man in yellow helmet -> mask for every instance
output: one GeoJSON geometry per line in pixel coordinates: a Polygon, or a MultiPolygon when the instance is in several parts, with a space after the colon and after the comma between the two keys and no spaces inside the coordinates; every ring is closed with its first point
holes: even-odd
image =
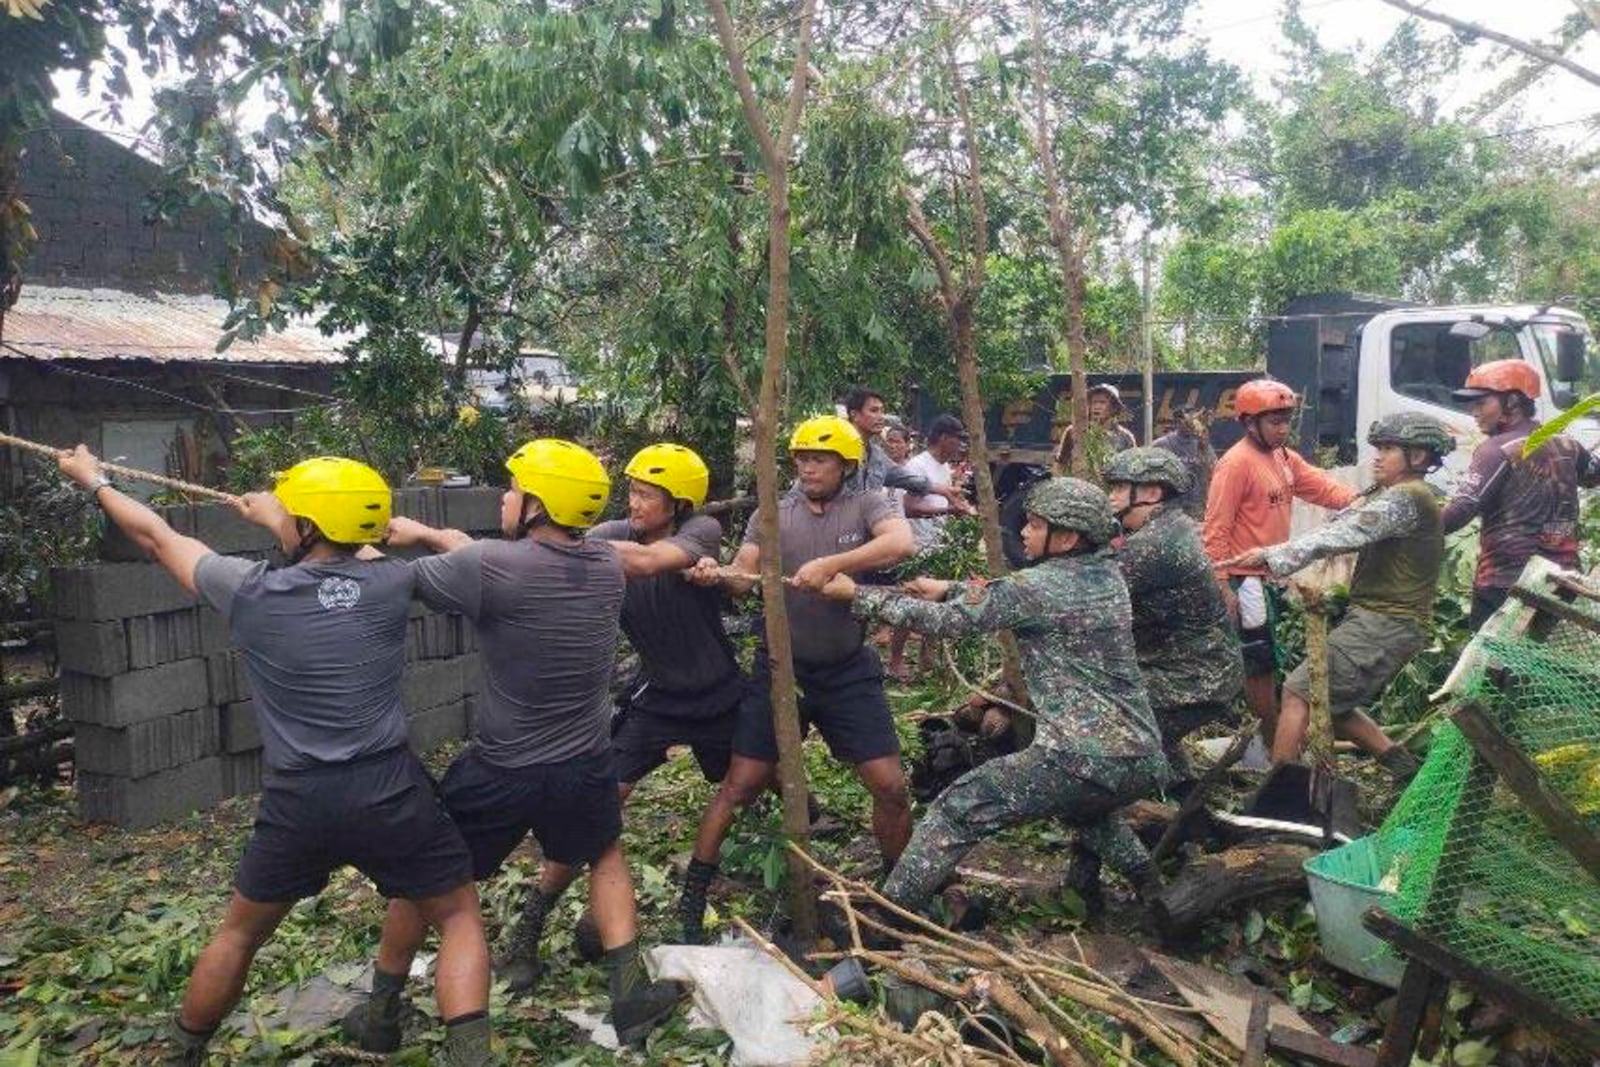
{"type": "Polygon", "coordinates": [[[216,554],[200,541],[178,534],[150,509],[112,488],[97,459],[82,446],[60,458],[62,472],[90,491],[109,519],[229,622],[232,639],[240,649],[261,728],[266,773],[255,825],[242,857],[223,925],[198,958],[170,1034],[168,1064],[200,1067],[212,1034],[240,997],[251,961],[296,901],[320,893],[333,870],[352,864],[441,935],[435,990],[447,1033],[443,1062],[454,1067],[491,1063],[487,1005],[489,961],[467,845],[436,802],[427,772],[409,748],[400,686],[415,575],[409,564],[380,556],[369,546],[383,537],[390,513],[390,491],[378,473],[356,462],[328,457],[309,460],[281,475],[274,493],[247,493],[238,504],[244,517],[273,531],[292,565],[270,571],[263,562],[216,554]]]}
{"type": "MultiPolygon", "coordinates": [[[[496,969],[516,993],[530,991],[539,976],[538,933],[543,924],[542,903],[554,899],[584,865],[590,870],[589,896],[609,972],[613,1024],[623,1043],[635,1044],[672,1011],[685,992],[678,982],[650,982],[639,954],[633,886],[621,844],[621,809],[609,729],[611,676],[624,591],[623,567],[613,544],[583,537],[604,508],[611,483],[598,459],[576,443],[542,438],[525,444],[506,462],[513,481],[501,504],[502,541],[475,541],[459,531],[434,529],[412,520],[394,518],[388,526],[391,546],[419,545],[441,554],[416,561],[418,597],[434,608],[463,614],[476,626],[485,676],[482,705],[476,712],[474,743],[454,762],[439,787],[442,800],[466,839],[477,880],[489,879],[530,832],[544,859],[538,883],[496,969]]],[[[424,932],[415,910],[397,902],[389,908],[376,961],[373,996],[346,1016],[346,1034],[367,1049],[382,1043],[372,1039],[397,1024],[401,989],[424,932]]]]}
{"type": "MultiPolygon", "coordinates": [[[[848,609],[821,596],[820,591],[834,576],[889,568],[912,554],[916,546],[908,524],[884,493],[848,488],[847,480],[866,455],[863,439],[849,421],[827,414],[801,422],[791,437],[790,450],[797,473],[796,486],[779,501],[782,565],[790,587],[785,597],[802,719],[817,726],[835,758],[854,767],[873,798],[873,828],[886,867],[891,867],[911,836],[910,804],[899,756],[899,746],[884,690],[882,664],[865,640],[865,630],[848,609]]],[[[721,844],[739,809],[755,801],[773,780],[779,753],[771,716],[769,656],[758,648],[754,672],[740,708],[731,765],[701,823],[680,904],[686,943],[701,942],[707,889],[716,873],[721,844]]],[[[713,556],[700,559],[689,573],[697,584],[718,585],[742,596],[754,589],[759,562],[758,513],[753,515],[730,569],[743,577],[724,575],[713,556]]]]}

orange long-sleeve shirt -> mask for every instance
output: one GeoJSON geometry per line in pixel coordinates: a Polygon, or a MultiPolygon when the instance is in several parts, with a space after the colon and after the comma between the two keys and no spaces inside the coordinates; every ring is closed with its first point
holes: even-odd
{"type": "MultiPolygon", "coordinates": [[[[1295,497],[1323,507],[1340,510],[1353,502],[1358,493],[1307,461],[1299,453],[1281,448],[1267,453],[1247,437],[1234,444],[1221,458],[1214,469],[1207,500],[1204,527],[1204,549],[1213,561],[1225,560],[1249,549],[1280,544],[1289,539],[1292,501],[1295,497]]],[[[1227,575],[1267,574],[1264,568],[1228,568],[1227,575]]]]}

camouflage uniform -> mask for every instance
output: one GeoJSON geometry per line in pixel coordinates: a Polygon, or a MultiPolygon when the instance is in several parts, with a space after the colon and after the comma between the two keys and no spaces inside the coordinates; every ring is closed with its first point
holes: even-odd
{"type": "Polygon", "coordinates": [[[1144,526],[1127,536],[1116,557],[1132,599],[1134,641],[1140,666],[1169,762],[1180,775],[1188,769],[1181,745],[1182,738],[1200,726],[1226,718],[1242,688],[1243,674],[1239,645],[1194,522],[1173,501],[1156,506],[1144,526]]]}
{"type": "Polygon", "coordinates": [[[985,763],[962,777],[941,795],[920,823],[886,884],[885,893],[905,907],[922,907],[950,877],[961,857],[979,842],[1004,828],[1051,816],[1082,827],[1093,848],[1123,873],[1139,875],[1149,868],[1149,857],[1132,831],[1107,817],[1130,801],[1159,787],[1167,773],[1158,734],[1145,693],[1133,647],[1129,597],[1116,565],[1107,551],[1093,549],[1070,556],[1052,558],[1003,579],[952,584],[944,603],[929,603],[883,589],[859,589],[856,614],[943,638],[1009,629],[1017,636],[1026,682],[1037,713],[1037,733],[1029,749],[985,763]]]}

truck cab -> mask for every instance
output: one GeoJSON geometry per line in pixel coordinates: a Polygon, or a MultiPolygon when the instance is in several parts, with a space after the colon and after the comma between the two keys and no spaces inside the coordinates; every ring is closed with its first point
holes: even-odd
{"type": "MultiPolygon", "coordinates": [[[[1460,446],[1433,480],[1448,490],[1464,470],[1473,450],[1483,439],[1466,406],[1451,399],[1473,368],[1491,360],[1523,359],[1535,368],[1543,385],[1536,418],[1548,422],[1584,396],[1600,390],[1600,358],[1588,348],[1589,327],[1580,313],[1552,305],[1468,305],[1441,307],[1408,307],[1392,302],[1339,294],[1296,299],[1269,328],[1268,370],[1306,397],[1298,447],[1308,458],[1335,459],[1339,465],[1354,465],[1363,480],[1373,451],[1365,439],[1367,426],[1380,417],[1405,410],[1431,414],[1448,426],[1460,446]]],[[[1600,419],[1581,418],[1567,430],[1588,449],[1600,444],[1600,419]]]]}

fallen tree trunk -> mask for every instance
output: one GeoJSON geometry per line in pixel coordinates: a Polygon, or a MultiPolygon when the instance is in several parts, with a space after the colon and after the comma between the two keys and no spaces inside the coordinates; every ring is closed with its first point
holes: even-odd
{"type": "Polygon", "coordinates": [[[18,736],[0,739],[0,757],[10,756],[15,754],[49,746],[59,739],[71,736],[73,732],[73,724],[63,721],[56,721],[32,732],[18,736]]]}
{"type": "Polygon", "coordinates": [[[1285,843],[1233,847],[1223,852],[1198,858],[1175,877],[1153,902],[1152,913],[1164,938],[1180,938],[1191,934],[1210,917],[1239,903],[1275,893],[1304,891],[1307,883],[1303,865],[1316,851],[1310,848],[1285,843]]]}

